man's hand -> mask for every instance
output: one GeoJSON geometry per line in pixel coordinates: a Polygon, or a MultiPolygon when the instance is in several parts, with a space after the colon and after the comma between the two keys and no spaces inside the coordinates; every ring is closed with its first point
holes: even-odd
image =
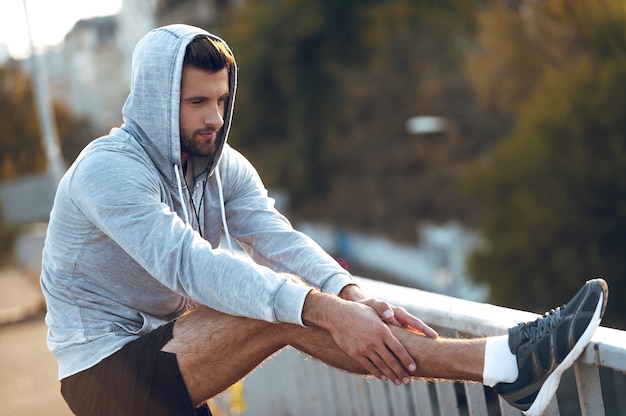
{"type": "Polygon", "coordinates": [[[431,338],[438,338],[438,333],[427,325],[421,320],[410,314],[403,308],[393,306],[386,302],[376,299],[367,297],[359,286],[350,284],[344,287],[338,295],[343,299],[364,304],[374,309],[382,320],[389,324],[406,328],[423,334],[431,338]]]}
{"type": "Polygon", "coordinates": [[[403,346],[391,332],[387,325],[382,321],[374,308],[359,302],[346,301],[334,296],[313,291],[306,298],[302,316],[306,325],[317,326],[328,330],[339,347],[348,355],[361,364],[363,368],[371,374],[383,380],[391,380],[397,385],[410,382],[409,372],[416,370],[415,362],[403,346]]]}

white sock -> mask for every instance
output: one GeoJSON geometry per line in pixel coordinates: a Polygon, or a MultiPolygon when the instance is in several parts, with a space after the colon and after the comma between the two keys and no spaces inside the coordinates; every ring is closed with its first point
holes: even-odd
{"type": "Polygon", "coordinates": [[[483,384],[487,386],[492,387],[499,382],[512,383],[518,378],[518,373],[517,360],[515,355],[511,353],[508,343],[509,335],[502,335],[504,336],[490,337],[486,338],[483,375],[483,384]]]}

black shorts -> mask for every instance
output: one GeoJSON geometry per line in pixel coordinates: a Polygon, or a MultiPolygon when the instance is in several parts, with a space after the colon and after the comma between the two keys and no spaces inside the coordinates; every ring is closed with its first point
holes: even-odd
{"type": "Polygon", "coordinates": [[[161,351],[162,347],[171,339],[174,322],[171,322],[125,345],[122,349],[90,368],[61,380],[61,393],[73,412],[80,416],[189,416],[211,415],[208,405],[195,409],[190,399],[174,354],[161,351]]]}

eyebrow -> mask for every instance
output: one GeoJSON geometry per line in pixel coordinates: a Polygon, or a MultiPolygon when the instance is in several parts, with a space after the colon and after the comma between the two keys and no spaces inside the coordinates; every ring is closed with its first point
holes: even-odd
{"type": "MultiPolygon", "coordinates": [[[[206,96],[191,96],[189,97],[183,97],[182,100],[185,101],[192,101],[207,100],[210,98],[206,96]]],[[[228,92],[218,97],[218,100],[223,99],[223,100],[227,100],[230,96],[230,92],[228,92]]]]}

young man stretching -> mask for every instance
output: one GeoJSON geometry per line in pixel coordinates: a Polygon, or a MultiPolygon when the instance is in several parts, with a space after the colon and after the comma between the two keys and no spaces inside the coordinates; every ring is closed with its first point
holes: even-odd
{"type": "Polygon", "coordinates": [[[123,109],[124,124],[88,145],[61,180],[50,219],[43,256],[41,283],[47,302],[48,345],[59,364],[62,395],[76,415],[189,415],[210,413],[204,401],[222,392],[282,347],[292,346],[334,367],[403,385],[418,377],[477,381],[493,387],[510,403],[532,415],[540,415],[555,393],[561,374],[582,352],[600,322],[607,300],[607,285],[601,278],[587,282],[571,301],[534,322],[513,327],[507,336],[464,340],[438,338],[437,333],[404,310],[367,296],[353,281],[350,275],[309,238],[298,232],[277,212],[252,164],[226,143],[234,107],[237,70],[233,55],[224,41],[196,27],[173,25],[151,31],[138,43],[133,56],[132,88],[123,109]],[[244,261],[219,247],[222,233],[237,240],[255,262],[244,261]]]}

